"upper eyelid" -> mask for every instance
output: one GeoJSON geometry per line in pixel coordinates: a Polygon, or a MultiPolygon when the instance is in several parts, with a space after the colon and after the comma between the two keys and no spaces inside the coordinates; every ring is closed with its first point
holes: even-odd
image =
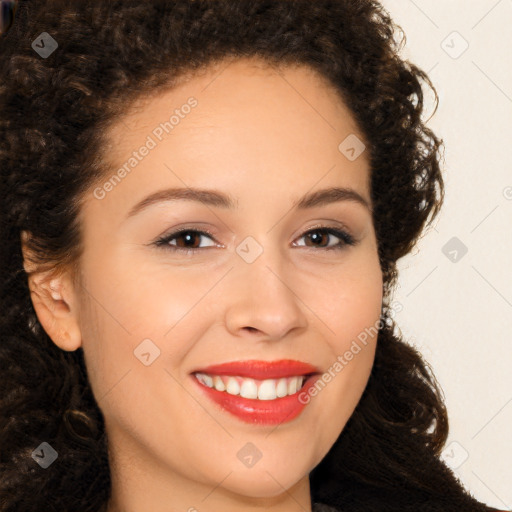
{"type": "MultiPolygon", "coordinates": [[[[326,220],[323,222],[319,221],[318,223],[311,226],[302,231],[302,235],[316,229],[322,229],[326,230],[329,229],[341,231],[344,231],[353,236],[353,230],[343,223],[337,220],[337,224],[330,224],[331,221],[326,220]]],[[[161,238],[172,235],[176,236],[184,232],[192,232],[203,233],[215,238],[214,230],[210,230],[206,228],[195,226],[186,226],[182,228],[171,229],[167,233],[162,235],[157,238],[161,238]]]]}

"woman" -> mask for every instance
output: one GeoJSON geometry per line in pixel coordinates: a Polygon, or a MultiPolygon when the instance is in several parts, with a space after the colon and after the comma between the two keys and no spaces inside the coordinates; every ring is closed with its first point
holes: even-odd
{"type": "Polygon", "coordinates": [[[0,487],[3,511],[268,511],[494,511],[470,495],[439,457],[448,435],[447,414],[438,385],[426,361],[396,333],[391,296],[397,280],[396,261],[410,251],[443,202],[443,183],[439,163],[440,140],[424,125],[422,80],[432,86],[423,71],[399,59],[393,21],[376,1],[276,1],[182,0],[143,3],[123,0],[107,2],[21,2],[14,26],[2,42],[1,226],[4,243],[1,258],[2,453],[0,487]]]}

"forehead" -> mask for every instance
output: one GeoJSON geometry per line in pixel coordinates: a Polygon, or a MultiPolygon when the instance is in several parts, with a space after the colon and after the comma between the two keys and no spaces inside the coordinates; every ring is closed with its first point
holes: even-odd
{"type": "MultiPolygon", "coordinates": [[[[364,152],[355,160],[349,160],[340,147],[347,138],[354,137],[362,141],[363,137],[350,111],[333,88],[313,70],[302,66],[274,68],[251,58],[220,64],[191,77],[172,89],[139,99],[107,133],[107,161],[113,171],[124,165],[128,172],[112,195],[122,195],[117,191],[122,188],[126,198],[136,197],[162,186],[194,186],[206,188],[229,189],[234,197],[243,197],[249,190],[252,196],[269,200],[269,189],[290,192],[290,197],[302,195],[318,183],[323,187],[340,185],[353,186],[370,201],[368,183],[369,176],[368,161],[364,152]],[[153,146],[132,168],[125,165],[135,152],[144,146],[153,146]]],[[[280,193],[281,201],[286,198],[280,193]]]]}

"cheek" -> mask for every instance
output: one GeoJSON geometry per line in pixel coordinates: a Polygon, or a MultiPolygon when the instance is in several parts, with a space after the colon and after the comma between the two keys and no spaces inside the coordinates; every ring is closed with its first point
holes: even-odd
{"type": "Polygon", "coordinates": [[[148,383],[148,377],[154,373],[146,371],[156,367],[165,367],[171,370],[179,364],[204,331],[202,322],[206,323],[212,316],[206,313],[210,307],[207,296],[217,277],[213,276],[205,279],[201,272],[192,273],[187,271],[163,266],[146,266],[141,262],[132,263],[118,258],[114,264],[92,265],[85,269],[84,293],[82,299],[80,319],[84,354],[92,387],[97,400],[110,393],[115,386],[125,387],[127,383],[121,381],[141,377],[148,383]],[[155,361],[146,367],[144,360],[155,361]]]}
{"type": "Polygon", "coordinates": [[[326,341],[329,356],[325,362],[327,366],[324,383],[330,390],[325,397],[325,401],[331,401],[333,409],[340,411],[343,420],[347,419],[357,404],[366,385],[373,365],[379,328],[381,327],[382,298],[383,298],[381,267],[373,260],[373,264],[366,264],[362,260],[350,268],[331,275],[329,286],[323,287],[320,292],[310,299],[321,318],[326,341]]]}
{"type": "Polygon", "coordinates": [[[372,333],[375,338],[375,329],[379,328],[382,309],[383,288],[382,275],[378,259],[371,254],[364,255],[360,258],[354,258],[345,265],[334,267],[326,273],[328,277],[317,283],[314,294],[310,290],[308,299],[314,308],[316,313],[326,326],[326,336],[331,346],[338,353],[348,349],[353,340],[359,340],[370,339],[372,333]]]}
{"type": "Polygon", "coordinates": [[[378,280],[374,281],[366,279],[351,281],[344,286],[338,297],[331,297],[337,307],[330,307],[329,312],[333,332],[332,342],[336,347],[338,352],[348,350],[354,341],[365,342],[374,340],[379,327],[382,308],[382,285],[378,280]]]}
{"type": "Polygon", "coordinates": [[[319,329],[324,335],[314,337],[323,341],[318,351],[318,356],[323,355],[324,371],[315,385],[302,399],[317,405],[309,410],[315,417],[312,421],[311,439],[316,439],[316,449],[320,459],[326,454],[343,430],[360,400],[368,381],[373,365],[381,316],[382,296],[382,277],[379,265],[365,265],[361,264],[332,274],[328,285],[316,288],[316,292],[307,298],[308,304],[321,321],[315,321],[315,330],[319,329]]]}
{"type": "Polygon", "coordinates": [[[346,379],[354,383],[360,379],[357,375],[361,375],[361,382],[368,376],[372,366],[375,353],[378,331],[381,324],[381,304],[382,300],[381,287],[377,288],[373,283],[366,287],[360,286],[351,293],[348,287],[341,297],[331,297],[338,307],[332,307],[329,311],[330,316],[326,321],[330,328],[330,335],[325,338],[330,346],[331,358],[328,364],[333,365],[336,373],[344,373],[346,379]]]}

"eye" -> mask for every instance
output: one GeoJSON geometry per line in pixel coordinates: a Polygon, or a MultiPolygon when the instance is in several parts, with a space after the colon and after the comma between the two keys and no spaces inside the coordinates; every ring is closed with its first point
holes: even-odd
{"type": "MultiPolygon", "coordinates": [[[[316,227],[303,234],[301,238],[305,237],[306,239],[314,244],[317,242],[321,242],[330,236],[332,241],[332,235],[340,240],[337,244],[324,246],[316,246],[321,249],[328,250],[338,250],[343,249],[346,245],[352,246],[356,244],[355,239],[348,233],[346,231],[335,228],[323,227],[316,227]]],[[[316,245],[311,246],[303,245],[309,247],[314,247],[316,245]]]]}
{"type": "MultiPolygon", "coordinates": [[[[296,244],[296,246],[312,248],[316,247],[325,250],[338,250],[342,249],[346,246],[352,246],[356,244],[355,240],[348,232],[336,228],[324,227],[316,227],[303,234],[300,238],[305,238],[314,245],[302,245],[296,244]],[[333,236],[340,240],[333,245],[315,245],[318,242],[323,243],[328,237],[331,241],[333,236]]],[[[168,250],[190,254],[202,249],[197,246],[202,237],[207,238],[213,241],[213,236],[210,232],[191,229],[184,229],[179,231],[166,235],[153,243],[158,247],[162,247],[168,250]],[[176,240],[182,242],[178,243],[171,243],[176,240]]],[[[213,242],[209,247],[216,246],[213,242]]]]}
{"type": "Polygon", "coordinates": [[[157,240],[154,244],[158,247],[167,246],[164,248],[174,251],[190,253],[195,252],[198,248],[196,242],[202,237],[207,237],[213,240],[213,236],[210,232],[190,229],[184,229],[165,236],[157,240]],[[185,245],[183,246],[177,243],[173,244],[170,242],[174,240],[183,240],[185,245]]]}

